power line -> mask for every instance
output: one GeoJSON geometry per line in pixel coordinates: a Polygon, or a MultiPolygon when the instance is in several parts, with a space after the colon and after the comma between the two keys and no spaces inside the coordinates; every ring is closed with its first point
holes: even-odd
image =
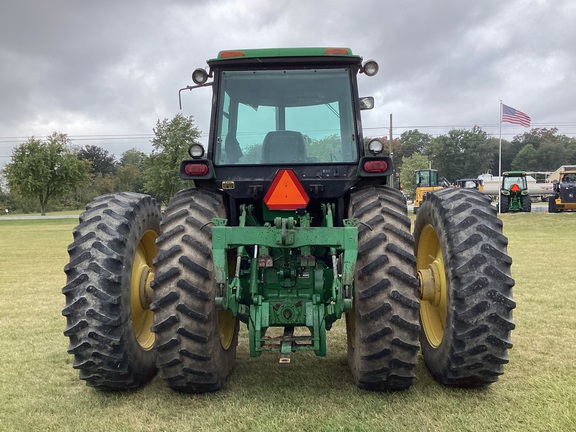
{"type": "MultiPolygon", "coordinates": [[[[144,139],[149,140],[155,136],[152,134],[132,134],[130,135],[85,135],[67,136],[72,141],[117,141],[140,140],[144,139]]],[[[21,143],[27,141],[31,137],[0,137],[0,143],[9,143],[16,144],[21,143]]],[[[51,136],[38,136],[37,139],[46,139],[51,136]]],[[[0,148],[7,148],[1,146],[0,148]]]]}
{"type": "MultiPolygon", "coordinates": [[[[76,135],[67,135],[72,142],[99,142],[107,147],[120,146],[129,143],[136,145],[149,145],[154,135],[150,133],[136,133],[132,134],[98,134],[76,135]]],[[[404,131],[413,130],[417,129],[421,132],[432,130],[470,129],[475,126],[479,127],[490,135],[495,137],[498,133],[488,133],[487,130],[499,128],[499,123],[485,123],[487,124],[463,125],[456,125],[452,124],[440,125],[419,124],[411,125],[394,125],[392,137],[396,138],[400,137],[404,131]]],[[[532,123],[531,128],[550,128],[557,127],[563,129],[561,134],[569,136],[576,136],[576,122],[556,122],[552,123],[532,123]],[[573,130],[565,130],[567,129],[574,128],[573,130]]],[[[11,149],[16,145],[24,143],[32,137],[29,136],[0,136],[0,150],[11,149]]],[[[363,131],[377,131],[382,130],[382,136],[388,136],[389,125],[384,126],[377,126],[363,127],[363,131]]],[[[521,135],[516,131],[504,130],[501,135],[507,137],[521,135]]],[[[0,153],[0,159],[10,159],[12,155],[0,153]]],[[[48,139],[50,135],[34,136],[38,139],[48,139]]],[[[440,132],[431,132],[430,135],[438,136],[444,134],[440,132]]],[[[201,133],[199,137],[206,138],[209,133],[201,133]]],[[[119,156],[113,153],[114,156],[119,156]]]]}
{"type": "MultiPolygon", "coordinates": [[[[499,135],[498,131],[492,133],[488,132],[491,129],[498,130],[500,125],[499,123],[487,123],[489,124],[459,125],[450,124],[444,125],[394,125],[393,130],[397,131],[392,135],[395,137],[400,137],[402,133],[397,130],[409,131],[407,130],[418,130],[423,133],[427,130],[431,129],[436,130],[440,129],[445,130],[462,129],[466,130],[471,129],[475,126],[480,127],[483,131],[492,136],[499,135]]],[[[561,128],[560,134],[573,137],[576,136],[576,122],[556,122],[554,123],[532,123],[530,129],[539,128],[561,128]]],[[[373,127],[363,127],[363,131],[376,131],[381,130],[383,137],[388,135],[389,126],[377,126],[373,127]]],[[[512,131],[507,128],[502,131],[502,136],[517,136],[522,134],[518,132],[518,127],[515,127],[515,131],[512,131]]],[[[428,134],[434,136],[443,135],[445,132],[432,132],[428,134]]]]}
{"type": "MultiPolygon", "coordinates": [[[[147,133],[142,133],[140,134],[101,134],[79,135],[67,135],[71,141],[104,141],[127,140],[152,139],[154,134],[147,133]]],[[[489,124],[460,125],[456,124],[436,125],[423,124],[407,125],[394,125],[393,129],[413,130],[414,129],[464,129],[471,128],[478,125],[482,130],[492,128],[499,128],[499,123],[487,123],[489,124]]],[[[531,128],[535,128],[568,127],[572,127],[576,128],[576,122],[557,122],[553,123],[532,123],[531,128]]],[[[0,136],[0,143],[20,143],[31,138],[30,136],[0,136]]],[[[363,127],[364,130],[389,130],[389,125],[384,126],[363,127]]],[[[34,137],[40,139],[45,139],[50,137],[50,135],[36,136],[34,137]]],[[[207,137],[208,133],[201,133],[200,137],[207,137]]],[[[513,133],[508,133],[511,134],[518,135],[513,133]]]]}

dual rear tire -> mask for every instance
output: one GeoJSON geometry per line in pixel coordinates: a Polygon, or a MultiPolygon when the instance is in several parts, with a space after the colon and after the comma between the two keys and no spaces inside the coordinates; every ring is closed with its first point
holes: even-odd
{"type": "Polygon", "coordinates": [[[358,256],[356,267],[353,307],[346,315],[348,346],[348,360],[356,386],[370,390],[389,391],[405,389],[413,384],[418,357],[418,337],[419,333],[417,287],[413,242],[405,200],[399,190],[376,186],[358,189],[351,194],[348,216],[359,219],[358,256]]]}
{"type": "Polygon", "coordinates": [[[73,232],[74,240],[68,249],[70,261],[64,268],[68,281],[62,290],[66,298],[66,305],[62,312],[67,321],[64,333],[70,340],[68,352],[74,355],[73,367],[79,370],[80,378],[86,381],[87,385],[103,390],[116,390],[137,388],[149,381],[156,373],[155,335],[151,331],[153,315],[150,309],[151,296],[150,282],[153,277],[153,259],[156,255],[155,241],[160,231],[160,209],[150,196],[133,193],[121,193],[102,196],[90,203],[73,232]]]}
{"type": "Polygon", "coordinates": [[[70,340],[68,352],[74,355],[73,367],[79,370],[80,378],[90,386],[102,390],[125,390],[141,387],[153,378],[159,369],[161,376],[173,389],[186,392],[205,392],[219,389],[233,368],[237,343],[238,323],[229,313],[216,311],[214,299],[216,294],[211,253],[211,218],[226,216],[220,195],[196,190],[179,192],[171,201],[162,219],[158,204],[149,196],[133,193],[112,194],[99,197],[89,204],[74,232],[74,241],[69,247],[70,262],[65,266],[68,281],[63,289],[67,301],[62,314],[68,319],[64,333],[70,340]]]}
{"type": "Polygon", "coordinates": [[[507,239],[502,233],[502,225],[488,199],[475,191],[451,189],[445,189],[429,195],[422,205],[414,229],[416,255],[421,297],[420,320],[422,327],[420,341],[423,357],[427,367],[436,380],[445,385],[461,387],[479,387],[495,382],[503,372],[503,367],[508,361],[508,350],[513,346],[509,335],[515,326],[512,319],[512,310],[516,307],[512,297],[513,280],[510,275],[511,259],[507,253],[507,239]]]}
{"type": "MultiPolygon", "coordinates": [[[[404,198],[397,190],[380,186],[357,189],[351,194],[348,217],[360,219],[353,307],[346,315],[348,359],[355,383],[362,388],[381,391],[406,389],[414,382],[419,346],[430,373],[442,384],[463,387],[476,387],[494,383],[503,372],[511,342],[514,279],[510,277],[511,258],[506,254],[507,239],[502,233],[502,225],[488,199],[475,191],[446,188],[427,195],[417,214],[413,238],[404,198]]],[[[120,390],[141,387],[158,372],[171,388],[185,392],[205,392],[219,390],[233,369],[238,339],[238,319],[215,307],[216,288],[211,247],[211,219],[227,217],[221,194],[193,189],[180,192],[172,199],[162,220],[158,204],[149,196],[132,193],[110,194],[90,202],[74,232],[74,240],[69,249],[70,261],[65,268],[67,283],[64,288],[67,324],[64,334],[70,339],[69,352],[74,355],[74,366],[88,385],[103,390],[120,390]]]]}
{"type": "Polygon", "coordinates": [[[155,260],[156,276],[152,285],[155,293],[155,300],[151,307],[154,312],[154,325],[152,329],[156,335],[156,348],[161,376],[172,389],[184,392],[201,393],[220,389],[233,368],[238,340],[239,321],[227,311],[216,311],[215,300],[217,287],[214,273],[211,243],[211,220],[216,217],[225,218],[226,214],[221,195],[197,189],[188,189],[176,194],[167,207],[161,226],[161,234],[157,241],[158,254],[155,260]]]}

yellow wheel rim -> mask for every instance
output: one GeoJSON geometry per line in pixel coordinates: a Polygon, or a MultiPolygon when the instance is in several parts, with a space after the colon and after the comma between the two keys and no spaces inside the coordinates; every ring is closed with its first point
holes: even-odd
{"type": "Polygon", "coordinates": [[[229,310],[225,310],[221,311],[218,311],[217,317],[218,321],[218,328],[220,339],[221,344],[224,350],[228,350],[231,346],[234,339],[236,328],[236,319],[229,310]]]}
{"type": "Polygon", "coordinates": [[[157,253],[155,243],[158,233],[152,230],[148,230],[143,235],[140,240],[135,252],[133,263],[130,286],[130,294],[131,317],[133,332],[138,342],[142,349],[147,350],[152,349],[155,339],[155,335],[151,330],[153,322],[153,313],[150,309],[150,304],[152,301],[152,291],[149,283],[154,279],[154,270],[152,262],[157,253]]]}
{"type": "Polygon", "coordinates": [[[441,343],[444,337],[444,332],[446,324],[447,308],[447,293],[446,276],[442,251],[438,237],[434,228],[430,225],[426,225],[422,231],[418,242],[417,263],[418,276],[420,281],[420,291],[419,293],[421,301],[420,313],[423,329],[427,339],[432,347],[437,348],[441,343]]]}

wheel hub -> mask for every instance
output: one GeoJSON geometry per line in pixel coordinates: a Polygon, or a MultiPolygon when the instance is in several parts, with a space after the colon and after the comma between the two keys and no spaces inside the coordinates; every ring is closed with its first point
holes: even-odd
{"type": "Polygon", "coordinates": [[[446,274],[440,241],[434,227],[428,225],[424,227],[420,236],[417,257],[417,263],[419,283],[419,297],[421,301],[420,315],[424,332],[428,341],[432,347],[437,348],[441,343],[444,338],[444,333],[446,324],[447,308],[447,287],[446,274]]]}
{"type": "Polygon", "coordinates": [[[429,302],[432,306],[437,307],[440,305],[442,290],[440,272],[437,261],[435,261],[429,265],[427,269],[422,269],[418,271],[419,285],[419,297],[421,300],[429,302]]]}
{"type": "Polygon", "coordinates": [[[143,350],[151,350],[154,344],[155,336],[151,329],[153,322],[153,312],[149,309],[153,299],[153,293],[150,284],[154,278],[153,260],[156,255],[155,239],[159,236],[154,230],[148,230],[143,234],[135,251],[132,263],[132,277],[130,287],[130,303],[132,324],[134,335],[143,350]]]}
{"type": "Polygon", "coordinates": [[[139,287],[139,291],[140,303],[143,309],[150,309],[150,304],[152,303],[153,295],[153,291],[151,287],[151,283],[154,278],[154,270],[146,266],[142,271],[140,277],[139,287]]]}

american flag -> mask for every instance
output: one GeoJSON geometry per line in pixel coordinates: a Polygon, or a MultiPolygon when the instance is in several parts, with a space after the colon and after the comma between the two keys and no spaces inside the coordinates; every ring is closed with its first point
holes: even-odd
{"type": "Polygon", "coordinates": [[[503,104],[502,118],[501,121],[521,125],[525,127],[530,127],[531,120],[529,116],[524,113],[509,106],[503,104]]]}

